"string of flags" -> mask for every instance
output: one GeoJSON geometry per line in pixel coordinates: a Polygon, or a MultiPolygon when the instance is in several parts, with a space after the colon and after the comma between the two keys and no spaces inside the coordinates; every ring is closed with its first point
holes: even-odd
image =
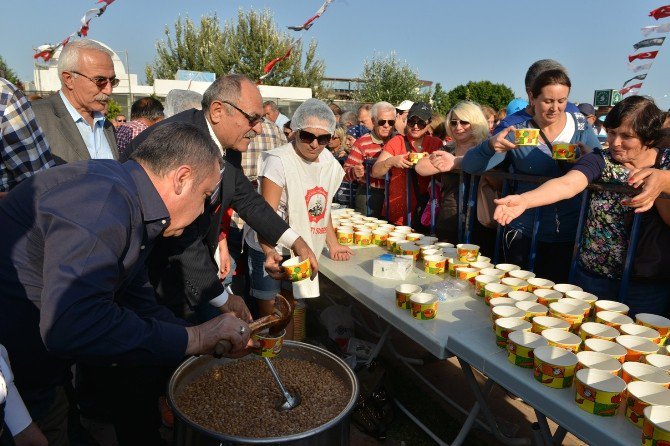
{"type": "MultiPolygon", "coordinates": [[[[631,85],[627,85],[636,80],[641,81],[645,80],[660,50],[646,50],[628,56],[629,68],[632,72],[637,73],[643,71],[647,72],[639,74],[625,81],[619,92],[623,95],[631,93],[635,94],[642,88],[643,82],[639,82],[631,85]],[[649,62],[638,64],[632,62],[639,61],[649,60],[649,62]]],[[[663,45],[666,37],[654,37],[644,39],[638,42],[633,45],[634,50],[638,51],[644,48],[659,47],[663,45]]],[[[670,32],[670,21],[657,25],[646,26],[641,29],[642,35],[646,37],[654,33],[661,34],[670,32]]],[[[649,17],[653,17],[655,20],[670,17],[670,5],[666,5],[655,9],[649,12],[649,17]]]]}
{"type": "MultiPolygon", "coordinates": [[[[293,41],[284,55],[273,59],[268,62],[263,69],[264,73],[259,79],[261,82],[272,75],[278,63],[283,61],[289,58],[294,47],[302,40],[301,38],[293,41]]],[[[306,20],[302,25],[294,26],[288,26],[288,29],[298,32],[308,30],[313,26],[315,22],[326,10],[333,0],[325,0],[325,1],[312,17],[306,20]]]]}
{"type": "Polygon", "coordinates": [[[72,33],[57,44],[46,44],[38,46],[35,50],[34,59],[42,59],[47,63],[51,59],[56,51],[67,44],[73,37],[85,37],[88,35],[91,20],[95,17],[100,17],[106,10],[108,6],[112,4],[115,0],[98,0],[96,4],[105,3],[101,6],[97,6],[86,11],[80,20],[80,26],[77,31],[72,33]]]}

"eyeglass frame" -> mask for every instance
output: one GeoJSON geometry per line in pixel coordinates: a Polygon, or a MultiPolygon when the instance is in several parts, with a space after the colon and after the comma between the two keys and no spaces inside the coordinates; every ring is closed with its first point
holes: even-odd
{"type": "Polygon", "coordinates": [[[375,121],[377,126],[382,127],[388,123],[389,126],[392,127],[395,125],[396,121],[396,119],[380,119],[375,121]]]}
{"type": "Polygon", "coordinates": [[[326,146],[331,142],[332,138],[333,135],[329,133],[327,134],[317,136],[312,133],[302,129],[298,129],[298,137],[302,143],[308,144],[312,144],[316,139],[318,145],[322,146],[326,146]],[[309,134],[313,138],[308,142],[302,137],[303,133],[309,134]],[[326,137],[327,136],[328,137],[328,141],[324,143],[321,143],[320,138],[326,137]]]}
{"type": "Polygon", "coordinates": [[[452,127],[456,127],[460,124],[463,128],[464,127],[471,125],[471,123],[472,122],[459,119],[452,119],[449,121],[449,125],[452,127]]]}
{"type": "Polygon", "coordinates": [[[221,102],[226,104],[232,107],[241,113],[247,120],[250,127],[254,127],[262,122],[263,122],[264,116],[256,114],[252,115],[249,114],[240,108],[235,104],[229,101],[225,100],[220,100],[221,102]]]}
{"type": "Polygon", "coordinates": [[[74,74],[79,75],[89,80],[95,84],[100,90],[104,89],[108,84],[113,88],[119,85],[120,79],[115,76],[110,78],[105,77],[101,76],[95,76],[92,78],[84,74],[77,71],[71,70],[70,73],[74,74]],[[103,80],[104,84],[100,85],[103,80]],[[94,80],[99,78],[99,81],[94,80]]]}
{"type": "Polygon", "coordinates": [[[408,118],[407,122],[407,126],[408,128],[412,128],[416,126],[421,130],[425,129],[425,128],[429,125],[430,121],[426,121],[422,119],[417,116],[412,116],[412,118],[408,118]],[[409,122],[413,120],[416,119],[413,123],[409,122]]]}

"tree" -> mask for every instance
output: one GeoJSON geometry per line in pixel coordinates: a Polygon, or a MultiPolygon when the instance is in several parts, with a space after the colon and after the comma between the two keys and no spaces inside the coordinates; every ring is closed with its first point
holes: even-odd
{"type": "Polygon", "coordinates": [[[406,99],[414,101],[426,99],[419,91],[423,85],[420,81],[417,73],[405,62],[398,61],[394,52],[387,56],[376,55],[370,60],[365,60],[363,71],[360,77],[362,82],[361,88],[354,95],[354,99],[360,102],[371,102],[386,101],[396,105],[406,99]]]}
{"type": "Polygon", "coordinates": [[[21,88],[22,86],[21,82],[16,73],[8,66],[0,54],[0,77],[4,78],[13,84],[21,88]]]}
{"type": "Polygon", "coordinates": [[[458,102],[463,100],[467,100],[475,102],[481,105],[487,105],[496,110],[503,108],[515,97],[514,92],[508,87],[503,84],[495,84],[489,81],[479,81],[475,82],[471,81],[466,84],[457,86],[444,95],[440,95],[440,99],[443,107],[447,105],[446,111],[458,102]]]}
{"type": "Polygon", "coordinates": [[[117,115],[121,114],[122,110],[120,105],[112,98],[110,97],[107,104],[107,112],[106,116],[109,120],[113,121],[116,117],[117,115]]]}
{"type": "Polygon", "coordinates": [[[443,89],[442,84],[438,82],[435,86],[432,96],[432,108],[434,112],[442,115],[446,116],[448,112],[453,105],[451,103],[447,92],[443,89]]]}
{"type": "Polygon", "coordinates": [[[295,42],[288,33],[278,31],[272,15],[268,10],[260,12],[252,10],[246,12],[240,9],[236,21],[230,20],[221,28],[220,21],[216,13],[202,17],[198,26],[189,18],[178,18],[174,26],[174,37],[167,26],[164,31],[166,39],[156,43],[157,55],[152,65],[146,67],[147,80],[151,85],[155,78],[173,79],[178,69],[213,72],[219,77],[231,73],[243,74],[254,80],[258,80],[264,73],[263,69],[271,59],[283,56],[293,46],[291,54],[287,59],[276,64],[273,73],[263,81],[270,85],[305,87],[312,88],[316,96],[322,94],[322,81],[325,69],[324,61],[316,56],[317,44],[314,40],[310,41],[308,48],[304,51],[302,40],[295,42]]]}

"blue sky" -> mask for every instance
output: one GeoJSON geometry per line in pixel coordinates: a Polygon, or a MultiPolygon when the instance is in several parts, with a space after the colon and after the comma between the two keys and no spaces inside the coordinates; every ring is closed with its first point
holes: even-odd
{"type": "MultiPolygon", "coordinates": [[[[470,80],[488,80],[507,84],[520,96],[524,95],[523,76],[530,63],[541,58],[553,58],[566,65],[573,84],[571,99],[576,102],[592,102],[594,89],[620,89],[623,82],[636,74],[627,69],[627,56],[633,53],[633,44],[643,39],[640,27],[667,22],[670,18],[657,21],[647,15],[649,11],[670,2],[665,0],[563,0],[559,2],[531,0],[500,1],[496,0],[430,0],[421,2],[389,0],[335,0],[320,20],[303,37],[317,40],[319,55],[326,60],[326,76],[355,77],[361,73],[363,62],[377,53],[385,55],[392,51],[418,71],[420,78],[442,83],[447,90],[470,80]]],[[[165,25],[172,26],[179,15],[198,19],[201,15],[216,11],[223,20],[235,17],[238,8],[271,9],[279,27],[301,24],[321,5],[322,0],[274,0],[252,1],[208,0],[116,0],[102,17],[92,19],[89,37],[105,42],[116,50],[129,52],[130,71],[144,78],[144,66],[154,58],[156,41],[162,38],[165,25]]],[[[83,13],[95,5],[95,0],[62,0],[3,1],[0,31],[0,53],[11,67],[24,79],[32,80],[33,48],[41,44],[57,42],[76,29],[83,13]]],[[[670,40],[660,51],[640,93],[653,96],[664,110],[670,108],[670,40]]]]}

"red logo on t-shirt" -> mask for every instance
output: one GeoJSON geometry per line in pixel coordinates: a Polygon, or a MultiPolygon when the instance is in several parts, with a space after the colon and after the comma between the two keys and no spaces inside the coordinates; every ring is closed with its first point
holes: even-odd
{"type": "Polygon", "coordinates": [[[326,206],[328,198],[328,194],[326,190],[318,186],[306,191],[305,200],[308,213],[309,222],[318,222],[325,217],[326,206]]]}

